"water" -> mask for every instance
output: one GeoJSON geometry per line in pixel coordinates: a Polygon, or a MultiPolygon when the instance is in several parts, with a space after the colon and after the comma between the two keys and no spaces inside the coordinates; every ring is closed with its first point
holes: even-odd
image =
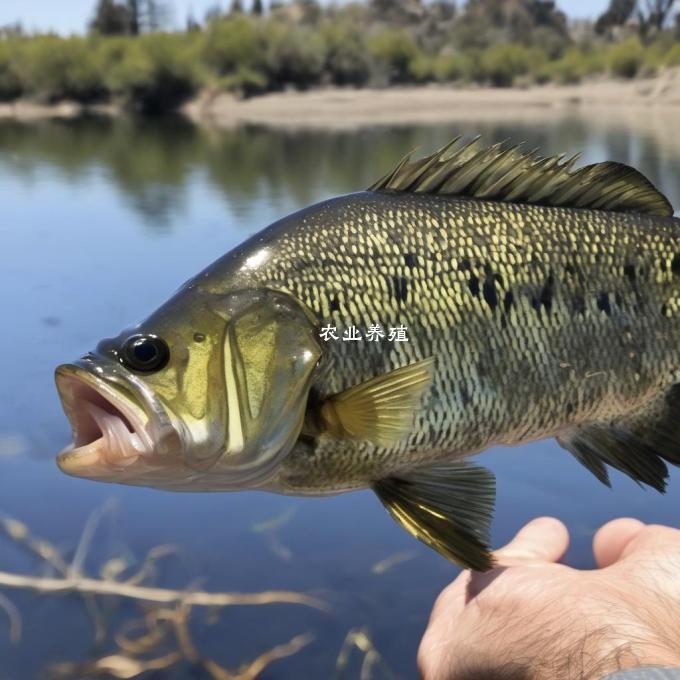
{"type": "MultiPolygon", "coordinates": [[[[394,676],[413,677],[417,645],[436,595],[458,571],[397,527],[369,491],[325,499],[297,499],[257,493],[219,494],[177,494],[91,483],[62,476],[52,459],[70,436],[51,379],[55,364],[75,357],[152,310],[189,276],[277,217],[324,197],[364,188],[415,146],[430,151],[456,134],[483,133],[488,140],[523,139],[548,151],[583,152],[585,163],[609,158],[636,165],[664,190],[675,205],[680,205],[680,150],[672,120],[646,113],[624,119],[620,111],[593,117],[535,111],[525,117],[460,121],[438,128],[372,128],[360,131],[275,131],[255,126],[220,132],[196,128],[181,121],[147,122],[92,120],[30,124],[0,123],[0,187],[3,211],[0,226],[0,511],[27,524],[35,536],[44,537],[71,558],[86,519],[106,502],[110,503],[86,557],[85,570],[94,577],[112,557],[123,557],[134,569],[152,546],[168,543],[178,550],[159,564],[156,585],[250,592],[283,588],[314,593],[332,605],[331,614],[296,605],[227,608],[214,623],[204,611],[194,610],[191,625],[199,651],[232,669],[300,633],[313,632],[315,640],[295,656],[275,662],[263,677],[328,677],[348,630],[365,628],[394,676]],[[373,565],[398,553],[400,560],[381,574],[372,572],[373,565]],[[258,526],[276,517],[273,528],[258,526]]],[[[556,515],[568,524],[573,538],[567,561],[577,567],[592,568],[590,544],[593,531],[604,521],[625,514],[677,526],[680,478],[676,470],[665,498],[613,473],[613,490],[606,489],[552,441],[522,447],[487,452],[478,459],[498,476],[498,500],[493,532],[493,545],[504,544],[525,521],[542,514],[556,515]]],[[[3,590],[23,616],[21,642],[9,643],[7,622],[0,613],[0,680],[39,677],[49,663],[100,657],[115,649],[110,638],[97,647],[86,608],[78,597],[3,590]]],[[[1,535],[0,570],[39,575],[47,573],[43,562],[1,535]]],[[[108,600],[104,612],[112,632],[140,613],[132,601],[108,600]]],[[[175,677],[207,677],[198,664],[175,667],[175,677]]],[[[362,654],[357,649],[344,677],[358,677],[362,654]]]]}

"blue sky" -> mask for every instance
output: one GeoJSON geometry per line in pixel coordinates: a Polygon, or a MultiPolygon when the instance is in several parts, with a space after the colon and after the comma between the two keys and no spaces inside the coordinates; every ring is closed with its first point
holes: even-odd
{"type": "MultiPolygon", "coordinates": [[[[0,0],[0,26],[19,21],[29,30],[54,30],[60,33],[82,32],[91,17],[96,0],[64,0],[60,2],[53,0],[0,0]]],[[[167,4],[171,11],[173,22],[176,26],[182,26],[190,11],[198,18],[202,18],[207,9],[216,5],[215,0],[168,0],[167,4]]],[[[597,16],[608,4],[608,0],[558,0],[557,5],[570,16],[576,18],[597,16]]],[[[219,4],[224,7],[229,4],[226,0],[222,0],[219,4]]],[[[250,0],[245,0],[244,4],[248,6],[250,0]]]]}

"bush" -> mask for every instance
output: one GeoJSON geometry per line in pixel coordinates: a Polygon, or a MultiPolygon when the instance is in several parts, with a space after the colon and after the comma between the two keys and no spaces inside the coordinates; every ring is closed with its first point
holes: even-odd
{"type": "Polygon", "coordinates": [[[458,54],[441,54],[435,60],[433,66],[433,71],[435,79],[440,82],[463,81],[467,81],[471,80],[474,69],[471,56],[465,52],[458,54]]]}
{"type": "Polygon", "coordinates": [[[328,75],[331,82],[338,85],[364,85],[370,77],[370,62],[363,33],[349,23],[328,22],[321,27],[321,34],[326,46],[326,62],[324,70],[328,75]]]}
{"type": "Polygon", "coordinates": [[[432,81],[434,78],[434,66],[435,60],[430,56],[420,52],[409,62],[408,72],[411,80],[417,83],[422,83],[432,81]]]}
{"type": "Polygon", "coordinates": [[[267,69],[272,85],[278,87],[290,84],[303,89],[320,82],[326,60],[326,51],[323,39],[315,30],[305,27],[291,27],[271,21],[267,35],[267,69]]]}
{"type": "Polygon", "coordinates": [[[529,73],[532,68],[538,67],[537,60],[545,61],[544,53],[516,44],[504,44],[500,43],[489,48],[482,53],[481,64],[481,74],[483,79],[498,87],[510,87],[516,77],[529,73]]]}
{"type": "Polygon", "coordinates": [[[19,97],[23,91],[22,85],[16,70],[13,55],[16,52],[18,40],[12,40],[0,39],[0,101],[10,101],[19,97]]]}
{"type": "Polygon", "coordinates": [[[264,42],[255,19],[244,15],[235,15],[227,18],[216,19],[210,22],[203,36],[200,51],[200,58],[210,70],[215,72],[220,76],[234,73],[241,68],[252,71],[264,71],[266,58],[264,42]]]}
{"type": "Polygon", "coordinates": [[[390,83],[401,83],[410,81],[412,61],[419,57],[421,53],[412,35],[404,30],[384,29],[369,37],[368,44],[369,54],[374,60],[379,77],[386,79],[390,83]]]}
{"type": "Polygon", "coordinates": [[[644,50],[639,38],[633,37],[611,47],[608,52],[609,62],[609,67],[614,75],[624,78],[632,78],[637,75],[643,63],[644,57],[644,50]]]}
{"type": "Polygon", "coordinates": [[[680,66],[680,44],[675,44],[667,53],[664,59],[664,65],[671,66],[680,66]]]}
{"type": "Polygon", "coordinates": [[[112,93],[122,97],[129,107],[140,112],[154,114],[177,108],[195,92],[201,80],[196,64],[195,51],[192,44],[186,36],[178,34],[152,34],[131,39],[126,39],[107,53],[107,59],[116,54],[119,58],[107,64],[106,82],[112,93]]]}
{"type": "Polygon", "coordinates": [[[17,45],[16,60],[16,72],[24,93],[47,102],[53,102],[64,99],[72,99],[87,103],[103,98],[107,93],[100,64],[97,58],[96,42],[80,37],[62,38],[50,35],[21,40],[17,45]]]}
{"type": "Polygon", "coordinates": [[[227,90],[245,98],[266,92],[269,88],[269,82],[267,76],[260,71],[244,68],[239,68],[233,73],[220,79],[217,84],[220,89],[227,90]]]}
{"type": "Polygon", "coordinates": [[[573,48],[566,51],[564,55],[558,60],[544,64],[537,74],[537,81],[542,82],[552,80],[560,84],[574,84],[595,73],[606,70],[606,62],[600,53],[587,52],[577,48],[573,48]]]}

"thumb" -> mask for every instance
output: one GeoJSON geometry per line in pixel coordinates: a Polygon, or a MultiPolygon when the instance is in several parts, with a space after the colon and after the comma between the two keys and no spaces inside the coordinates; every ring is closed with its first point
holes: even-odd
{"type": "Polygon", "coordinates": [[[569,535],[566,526],[556,518],[548,517],[540,517],[531,521],[523,527],[509,543],[495,552],[499,564],[506,565],[528,563],[537,563],[556,562],[565,554],[569,544],[569,535]]]}

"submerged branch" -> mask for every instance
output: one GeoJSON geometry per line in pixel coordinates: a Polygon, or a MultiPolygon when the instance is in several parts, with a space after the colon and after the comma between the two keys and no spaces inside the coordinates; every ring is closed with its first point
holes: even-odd
{"type": "MultiPolygon", "coordinates": [[[[142,607],[147,611],[141,620],[128,620],[112,639],[116,645],[115,651],[83,662],[51,664],[49,675],[55,678],[105,677],[122,678],[135,678],[150,671],[162,671],[180,664],[201,668],[214,680],[254,680],[272,662],[296,653],[313,639],[310,634],[298,635],[287,643],[273,647],[234,671],[230,671],[215,660],[204,656],[195,642],[189,624],[192,606],[208,607],[218,610],[224,607],[238,605],[296,604],[326,611],[330,609],[328,604],[313,596],[293,591],[276,590],[257,593],[209,592],[188,587],[182,590],[145,585],[155,575],[158,560],[176,551],[176,546],[162,545],[150,549],[136,571],[130,574],[128,561],[120,557],[111,558],[101,567],[98,577],[88,576],[83,569],[100,521],[112,505],[107,504],[92,513],[86,523],[72,559],[68,562],[57,548],[46,540],[34,537],[25,524],[12,518],[0,518],[0,531],[20,547],[44,561],[51,569],[47,575],[31,575],[0,571],[0,587],[30,590],[42,594],[76,594],[82,598],[94,622],[96,643],[103,643],[108,636],[99,597],[125,598],[152,604],[142,607]]],[[[21,634],[21,617],[15,606],[0,591],[0,611],[5,613],[9,621],[11,641],[18,641],[21,634]]],[[[272,531],[271,523],[264,523],[263,531],[272,531]]]]}
{"type": "Polygon", "coordinates": [[[0,570],[0,587],[27,589],[42,593],[65,593],[72,592],[82,594],[108,595],[158,603],[183,603],[190,606],[260,605],[277,603],[296,604],[307,606],[325,611],[329,611],[329,605],[321,600],[311,596],[291,591],[267,591],[260,593],[240,593],[189,591],[137,585],[129,583],[103,580],[81,576],[75,577],[49,577],[22,575],[0,570]]]}

